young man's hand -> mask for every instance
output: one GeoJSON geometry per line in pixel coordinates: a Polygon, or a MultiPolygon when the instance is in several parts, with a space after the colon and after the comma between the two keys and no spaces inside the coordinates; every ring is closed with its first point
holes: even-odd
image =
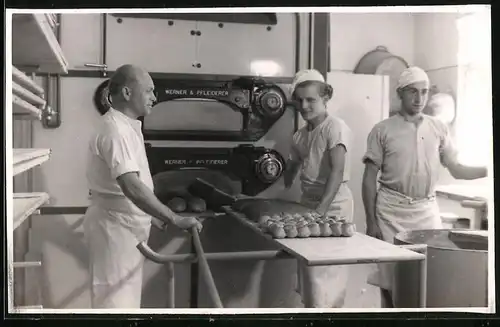
{"type": "Polygon", "coordinates": [[[366,233],[367,235],[378,239],[383,240],[383,236],[380,228],[377,223],[378,222],[372,221],[374,222],[367,222],[367,228],[366,233]]]}

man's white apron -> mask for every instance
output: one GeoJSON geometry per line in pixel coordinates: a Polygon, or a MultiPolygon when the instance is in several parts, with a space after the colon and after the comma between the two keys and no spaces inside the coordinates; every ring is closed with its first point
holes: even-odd
{"type": "Polygon", "coordinates": [[[136,247],[140,241],[148,241],[151,224],[151,217],[137,214],[137,208],[133,208],[130,200],[123,197],[99,194],[92,194],[92,203],[86,212],[84,224],[86,239],[89,249],[91,266],[90,271],[92,283],[91,302],[93,308],[140,308],[141,298],[144,258],[136,247]]]}
{"type": "MultiPolygon", "coordinates": [[[[423,199],[415,200],[402,194],[382,186],[377,193],[376,208],[376,216],[382,235],[384,241],[394,243],[394,236],[402,231],[429,229],[440,229],[442,226],[438,205],[435,196],[430,196],[423,199]]],[[[378,264],[378,271],[368,277],[368,283],[386,290],[392,291],[394,280],[393,263],[385,263],[383,264],[378,264]]]]}

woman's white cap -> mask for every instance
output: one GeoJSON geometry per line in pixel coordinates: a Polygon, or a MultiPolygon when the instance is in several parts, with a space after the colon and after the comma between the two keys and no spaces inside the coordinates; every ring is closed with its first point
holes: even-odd
{"type": "Polygon", "coordinates": [[[414,66],[408,68],[403,71],[398,80],[397,90],[398,89],[400,89],[412,84],[419,82],[426,82],[428,85],[430,82],[427,73],[422,69],[418,67],[414,66]]]}
{"type": "Polygon", "coordinates": [[[298,85],[304,82],[309,81],[315,81],[325,83],[325,79],[323,75],[318,71],[314,69],[307,69],[297,72],[294,78],[290,87],[290,94],[294,94],[293,93],[298,85]]]}

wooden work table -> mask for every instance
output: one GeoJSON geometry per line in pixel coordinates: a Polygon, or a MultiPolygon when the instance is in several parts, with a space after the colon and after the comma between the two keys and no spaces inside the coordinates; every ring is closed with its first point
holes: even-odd
{"type": "Polygon", "coordinates": [[[321,265],[360,264],[384,262],[421,260],[423,255],[418,253],[374,238],[360,233],[357,233],[351,237],[318,237],[303,239],[280,239],[275,241],[288,252],[307,263],[307,265],[314,266],[321,265]]]}
{"type": "Polygon", "coordinates": [[[273,239],[271,235],[263,232],[255,223],[248,220],[244,214],[235,211],[228,207],[223,208],[228,214],[268,239],[272,240],[287,252],[311,266],[324,265],[363,264],[370,263],[400,261],[422,260],[425,256],[414,251],[379,240],[361,233],[357,233],[351,237],[318,237],[286,239],[273,239]]]}
{"type": "MultiPolygon", "coordinates": [[[[360,233],[356,233],[351,237],[323,237],[284,239],[273,239],[272,236],[262,231],[257,224],[247,219],[245,215],[236,211],[227,206],[222,208],[227,214],[252,229],[257,233],[270,240],[292,256],[310,266],[323,266],[340,265],[363,264],[387,262],[412,261],[418,261],[420,273],[419,284],[420,293],[419,298],[420,307],[426,307],[427,267],[426,250],[420,246],[397,246],[360,233]]],[[[312,303],[308,303],[308,299],[305,297],[305,307],[312,307],[312,303]]]]}

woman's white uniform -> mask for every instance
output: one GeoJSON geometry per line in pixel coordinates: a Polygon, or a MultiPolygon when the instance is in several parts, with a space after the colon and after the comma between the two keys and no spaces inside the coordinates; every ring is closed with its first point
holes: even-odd
{"type": "MultiPolygon", "coordinates": [[[[342,217],[347,221],[353,221],[353,200],[351,192],[346,183],[349,179],[350,171],[350,147],[351,131],[343,120],[328,115],[325,120],[310,132],[306,126],[294,133],[291,154],[291,159],[302,163],[300,176],[302,193],[301,203],[314,210],[318,205],[325,191],[325,187],[331,170],[329,151],[338,145],[343,145],[347,150],[346,155],[343,180],[338,192],[328,210],[328,215],[342,217]]],[[[299,265],[298,274],[299,285],[298,290],[302,297],[304,303],[313,307],[327,308],[342,307],[345,298],[348,275],[348,266],[324,266],[308,267],[299,265]]]]}
{"type": "Polygon", "coordinates": [[[140,308],[142,285],[142,268],[144,259],[136,247],[139,242],[148,240],[151,226],[151,217],[134,205],[123,193],[116,178],[128,172],[138,172],[140,180],[152,190],[154,187],[145,151],[140,121],[132,119],[112,108],[102,118],[96,133],[90,141],[87,176],[91,197],[91,204],[86,213],[84,222],[85,234],[90,256],[90,272],[92,284],[91,300],[92,308],[140,308]]]}

